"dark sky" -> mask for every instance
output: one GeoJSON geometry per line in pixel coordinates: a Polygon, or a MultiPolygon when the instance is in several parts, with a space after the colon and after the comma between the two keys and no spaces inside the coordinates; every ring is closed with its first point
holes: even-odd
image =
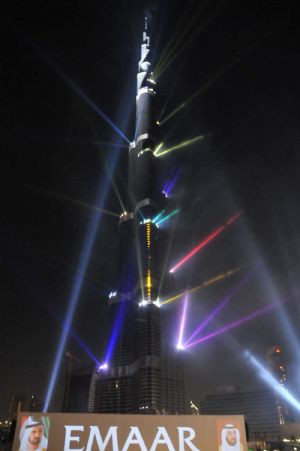
{"type": "MultiPolygon", "coordinates": [[[[0,418],[5,415],[9,396],[29,390],[44,399],[69,298],[89,224],[95,212],[89,206],[96,205],[113,157],[119,157],[112,175],[122,198],[126,195],[127,148],[110,144],[127,144],[102,118],[103,112],[132,140],[134,131],[135,79],[145,10],[153,15],[152,45],[156,64],[173,37],[168,54],[178,44],[174,59],[158,79],[159,104],[163,119],[201,87],[203,91],[161,127],[161,139],[169,146],[205,133],[206,140],[162,158],[162,180],[182,169],[167,210],[181,207],[180,215],[168,223],[166,230],[172,237],[168,268],[202,239],[222,224],[236,211],[243,209],[242,217],[175,275],[175,292],[197,285],[226,270],[241,266],[239,274],[191,296],[186,334],[198,325],[258,262],[262,265],[208,328],[211,332],[279,299],[289,299],[282,306],[240,327],[191,349],[186,356],[190,396],[197,402],[216,385],[237,385],[244,389],[262,384],[255,372],[244,360],[241,349],[250,349],[262,362],[269,345],[281,344],[285,353],[292,391],[300,398],[299,373],[300,350],[299,319],[300,232],[299,189],[300,160],[299,153],[299,34],[296,1],[166,1],[147,2],[135,0],[72,2],[39,2],[36,6],[16,2],[1,12],[1,129],[0,177],[1,185],[0,244],[1,345],[0,350],[0,418]],[[86,98],[102,111],[98,114],[86,98]]],[[[118,218],[103,213],[73,321],[73,329],[101,361],[107,342],[107,293],[115,287],[118,218]]],[[[103,208],[120,214],[120,204],[111,183],[103,208]]],[[[180,301],[167,307],[172,321],[171,333],[176,335],[180,301]]],[[[70,339],[67,346],[84,364],[91,362],[74,341],[70,339]]]]}

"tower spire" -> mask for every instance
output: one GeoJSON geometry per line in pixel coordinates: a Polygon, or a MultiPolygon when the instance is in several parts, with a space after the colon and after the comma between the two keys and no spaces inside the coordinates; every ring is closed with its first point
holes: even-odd
{"type": "Polygon", "coordinates": [[[148,18],[146,15],[145,20],[145,24],[142,38],[141,51],[141,56],[138,67],[137,86],[137,95],[139,92],[139,90],[147,85],[147,79],[150,74],[151,61],[150,44],[149,27],[148,18]]]}

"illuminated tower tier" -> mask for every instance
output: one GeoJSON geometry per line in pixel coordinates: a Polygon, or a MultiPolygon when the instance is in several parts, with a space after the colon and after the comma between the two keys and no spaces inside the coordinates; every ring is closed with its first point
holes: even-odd
{"type": "Polygon", "coordinates": [[[163,256],[160,255],[160,230],[155,223],[155,218],[163,208],[164,201],[157,178],[157,167],[159,160],[154,153],[157,141],[156,108],[156,84],[151,72],[151,59],[149,27],[146,20],[141,49],[141,58],[138,65],[136,107],[136,129],[134,139],[129,148],[128,189],[127,211],[122,213],[120,220],[120,263],[118,288],[110,295],[109,316],[111,335],[107,360],[102,367],[93,374],[90,392],[89,410],[97,412],[126,413],[185,413],[185,408],[183,385],[183,370],[176,354],[162,339],[161,328],[163,310],[160,307],[158,295],[163,256]]]}

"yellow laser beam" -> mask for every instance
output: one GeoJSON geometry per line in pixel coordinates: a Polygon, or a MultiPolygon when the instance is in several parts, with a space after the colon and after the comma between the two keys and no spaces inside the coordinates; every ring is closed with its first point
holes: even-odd
{"type": "Polygon", "coordinates": [[[208,0],[202,2],[201,7],[195,10],[191,1],[189,6],[185,10],[184,14],[182,15],[173,35],[169,42],[165,48],[158,62],[155,67],[154,72],[155,77],[160,75],[162,73],[162,69],[171,58],[176,54],[178,48],[182,43],[186,41],[194,24],[198,19],[205,7],[208,2],[208,0]],[[179,32],[180,26],[183,21],[189,12],[190,5],[192,8],[192,15],[188,23],[187,22],[179,35],[179,32]],[[176,38],[178,32],[177,40],[176,38]]]}
{"type": "MultiPolygon", "coordinates": [[[[155,67],[159,67],[168,53],[168,52],[172,50],[172,46],[173,44],[173,48],[177,46],[176,42],[180,39],[180,41],[182,37],[178,38],[178,32],[179,34],[181,24],[185,19],[189,11],[189,8],[192,2],[191,1],[189,6],[185,9],[183,14],[180,16],[180,20],[174,28],[173,34],[172,35],[163,51],[162,51],[159,59],[155,67]]],[[[185,29],[187,28],[186,26],[185,29]]]]}
{"type": "MultiPolygon", "coordinates": [[[[197,90],[189,97],[164,118],[160,122],[160,127],[169,120],[176,114],[184,108],[189,103],[195,98],[203,93],[212,85],[217,81],[228,71],[240,61],[244,57],[260,43],[261,41],[274,32],[274,30],[269,31],[255,40],[254,42],[243,51],[242,51],[238,57],[236,57],[222,68],[200,88],[197,90]]],[[[275,31],[278,29],[276,27],[275,31]]]]}
{"type": "Polygon", "coordinates": [[[171,147],[164,150],[160,150],[162,146],[157,148],[154,152],[154,154],[156,157],[160,157],[169,153],[173,151],[178,150],[182,148],[186,147],[204,139],[205,137],[205,135],[200,135],[188,140],[186,140],[176,145],[171,147]]]}
{"type": "Polygon", "coordinates": [[[200,32],[204,30],[209,23],[214,19],[219,12],[226,4],[228,0],[224,0],[224,1],[220,3],[210,15],[209,15],[207,19],[203,21],[201,25],[194,30],[191,34],[189,31],[191,27],[197,18],[199,14],[194,16],[194,20],[191,22],[190,26],[177,46],[178,47],[182,41],[184,43],[178,48],[173,50],[173,55],[170,51],[169,57],[154,71],[156,79],[171,65],[173,61],[179,57],[179,56],[184,50],[197,36],[200,32]],[[184,37],[188,35],[188,39],[184,37]]]}
{"type": "Polygon", "coordinates": [[[239,58],[236,58],[231,62],[225,66],[216,74],[209,80],[200,88],[196,91],[187,99],[182,103],[174,110],[170,114],[160,121],[161,126],[170,119],[181,110],[186,107],[187,104],[191,102],[194,98],[198,96],[204,92],[212,85],[224,75],[230,68],[236,64],[236,62],[242,57],[237,57],[239,58]]]}
{"type": "Polygon", "coordinates": [[[167,304],[176,300],[182,297],[187,293],[192,293],[199,290],[207,287],[228,277],[233,275],[242,269],[240,268],[242,267],[236,267],[238,268],[231,269],[212,278],[193,288],[189,290],[187,290],[172,297],[162,302],[161,301],[161,305],[167,304]]]}
{"type": "Polygon", "coordinates": [[[153,154],[156,156],[159,152],[163,146],[165,144],[162,142],[158,144],[155,148],[153,154]]]}

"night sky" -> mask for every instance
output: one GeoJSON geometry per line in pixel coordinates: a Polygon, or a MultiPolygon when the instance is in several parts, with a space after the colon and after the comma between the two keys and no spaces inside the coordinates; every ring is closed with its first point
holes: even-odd
{"type": "MultiPolygon", "coordinates": [[[[36,5],[16,2],[1,12],[0,124],[1,136],[0,168],[1,194],[0,232],[0,363],[0,419],[7,413],[9,396],[31,391],[44,400],[70,295],[88,228],[109,172],[122,199],[126,199],[127,167],[127,143],[103,118],[103,112],[132,141],[134,133],[136,75],[145,11],[153,17],[152,41],[154,69],[170,40],[169,53],[177,45],[173,60],[158,78],[158,101],[162,119],[202,88],[200,93],[160,128],[160,139],[168,146],[204,134],[205,140],[162,157],[161,181],[179,173],[167,211],[180,207],[180,213],[164,226],[165,233],[172,237],[167,263],[168,269],[194,246],[238,211],[243,210],[240,218],[175,274],[172,294],[199,284],[229,269],[242,267],[237,274],[191,295],[186,330],[187,336],[249,272],[256,268],[255,273],[207,328],[207,333],[277,301],[285,301],[282,305],[238,328],[190,349],[186,354],[189,397],[197,403],[215,386],[236,385],[244,389],[262,386],[261,380],[245,359],[242,350],[247,349],[263,362],[267,348],[277,343],[284,349],[291,392],[300,398],[300,339],[299,326],[300,227],[299,86],[299,31],[296,1],[188,1],[166,0],[147,2],[141,0],[40,2],[36,5]],[[117,157],[116,167],[112,170],[111,161],[117,157]]],[[[102,214],[72,325],[73,329],[101,362],[110,332],[107,325],[107,295],[116,286],[118,237],[118,217],[102,214]]],[[[181,302],[177,301],[166,306],[170,318],[169,333],[176,338],[181,302]]],[[[111,182],[103,208],[118,214],[122,209],[111,182]]],[[[77,367],[93,362],[71,338],[65,348],[78,357],[77,367]]],[[[59,394],[63,383],[67,359],[62,366],[54,408],[59,409],[59,394]]]]}

